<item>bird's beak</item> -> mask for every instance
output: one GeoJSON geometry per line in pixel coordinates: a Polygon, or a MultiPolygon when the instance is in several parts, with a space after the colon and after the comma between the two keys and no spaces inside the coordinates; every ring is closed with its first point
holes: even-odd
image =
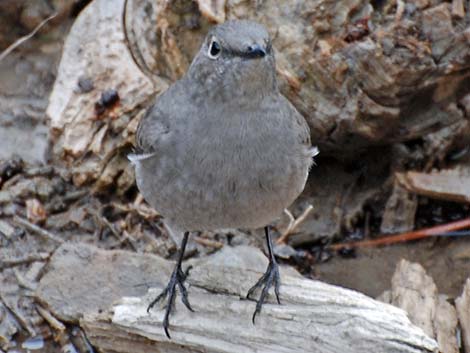
{"type": "Polygon", "coordinates": [[[253,44],[247,48],[247,56],[251,58],[262,58],[266,56],[266,49],[261,46],[257,44],[253,44]]]}

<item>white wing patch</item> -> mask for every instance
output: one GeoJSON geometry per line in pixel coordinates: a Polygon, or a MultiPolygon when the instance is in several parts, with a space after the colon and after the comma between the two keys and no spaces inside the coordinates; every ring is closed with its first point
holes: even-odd
{"type": "Polygon", "coordinates": [[[141,161],[149,158],[154,156],[156,154],[154,153],[148,153],[144,154],[131,154],[127,155],[127,157],[131,163],[135,165],[136,164],[141,161]]]}
{"type": "Polygon", "coordinates": [[[316,156],[320,153],[319,149],[315,146],[313,146],[311,147],[309,152],[311,153],[312,158],[316,156]]]}

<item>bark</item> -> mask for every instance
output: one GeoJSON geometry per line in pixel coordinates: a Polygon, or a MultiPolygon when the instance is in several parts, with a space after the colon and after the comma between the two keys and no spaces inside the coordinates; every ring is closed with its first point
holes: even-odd
{"type": "Polygon", "coordinates": [[[447,301],[449,298],[444,295],[439,295],[438,291],[433,279],[428,275],[423,267],[417,263],[411,263],[405,260],[401,260],[398,265],[392,279],[392,283],[391,290],[382,294],[380,299],[387,303],[390,303],[406,311],[412,323],[423,329],[426,334],[436,339],[439,347],[439,352],[446,353],[455,353],[459,352],[459,341],[458,337],[460,333],[458,326],[457,313],[459,310],[459,303],[457,303],[457,312],[455,307],[447,301]]]}

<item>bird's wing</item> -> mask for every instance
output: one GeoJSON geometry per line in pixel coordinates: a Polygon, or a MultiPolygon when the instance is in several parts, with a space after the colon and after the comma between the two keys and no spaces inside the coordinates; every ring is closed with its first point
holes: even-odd
{"type": "Polygon", "coordinates": [[[138,125],[135,138],[136,144],[135,152],[130,154],[127,156],[130,162],[136,165],[141,161],[145,160],[152,157],[156,154],[158,141],[161,136],[168,130],[166,127],[165,115],[160,112],[157,105],[158,101],[148,108],[138,125]]]}
{"type": "Polygon", "coordinates": [[[159,99],[152,106],[148,108],[146,112],[140,121],[136,133],[136,147],[139,155],[146,155],[156,153],[159,138],[169,132],[168,114],[159,108],[159,99]]]}
{"type": "Polygon", "coordinates": [[[154,155],[158,152],[159,146],[164,138],[171,130],[171,126],[172,118],[175,118],[175,110],[179,104],[175,97],[181,96],[183,92],[177,88],[180,85],[174,84],[165,92],[158,97],[152,106],[149,107],[144,115],[141,119],[137,128],[136,135],[136,154],[129,157],[135,160],[140,160],[148,158],[154,155]]]}
{"type": "Polygon", "coordinates": [[[289,108],[288,108],[291,112],[294,117],[296,125],[300,126],[299,127],[298,139],[300,143],[306,147],[311,155],[313,157],[319,154],[319,150],[316,146],[312,146],[311,138],[310,129],[306,121],[302,115],[297,110],[288,99],[284,97],[285,101],[289,108]]]}
{"type": "Polygon", "coordinates": [[[299,134],[299,137],[298,137],[302,144],[304,144],[308,149],[309,154],[312,158],[318,155],[319,154],[319,150],[317,146],[313,146],[311,140],[310,128],[309,128],[308,124],[302,115],[297,111],[297,114],[295,114],[295,118],[297,122],[301,127],[299,134]]]}
{"type": "Polygon", "coordinates": [[[300,142],[308,147],[311,147],[311,143],[310,130],[308,125],[302,115],[297,111],[294,115],[295,121],[296,119],[296,124],[300,127],[299,131],[298,138],[300,142]]]}

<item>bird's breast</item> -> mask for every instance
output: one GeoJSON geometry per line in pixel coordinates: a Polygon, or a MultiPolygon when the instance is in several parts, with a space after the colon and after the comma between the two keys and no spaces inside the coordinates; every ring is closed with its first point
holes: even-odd
{"type": "Polygon", "coordinates": [[[215,116],[210,114],[196,117],[177,131],[173,131],[166,136],[167,140],[160,151],[160,155],[145,163],[155,163],[144,170],[148,173],[154,173],[142,179],[153,185],[146,188],[155,190],[152,194],[152,204],[160,213],[185,229],[192,230],[199,230],[229,228],[251,228],[263,226],[279,215],[285,207],[289,206],[303,189],[309,164],[307,158],[301,157],[295,137],[282,123],[269,121],[270,116],[253,116],[240,112],[236,114],[215,116]]]}

